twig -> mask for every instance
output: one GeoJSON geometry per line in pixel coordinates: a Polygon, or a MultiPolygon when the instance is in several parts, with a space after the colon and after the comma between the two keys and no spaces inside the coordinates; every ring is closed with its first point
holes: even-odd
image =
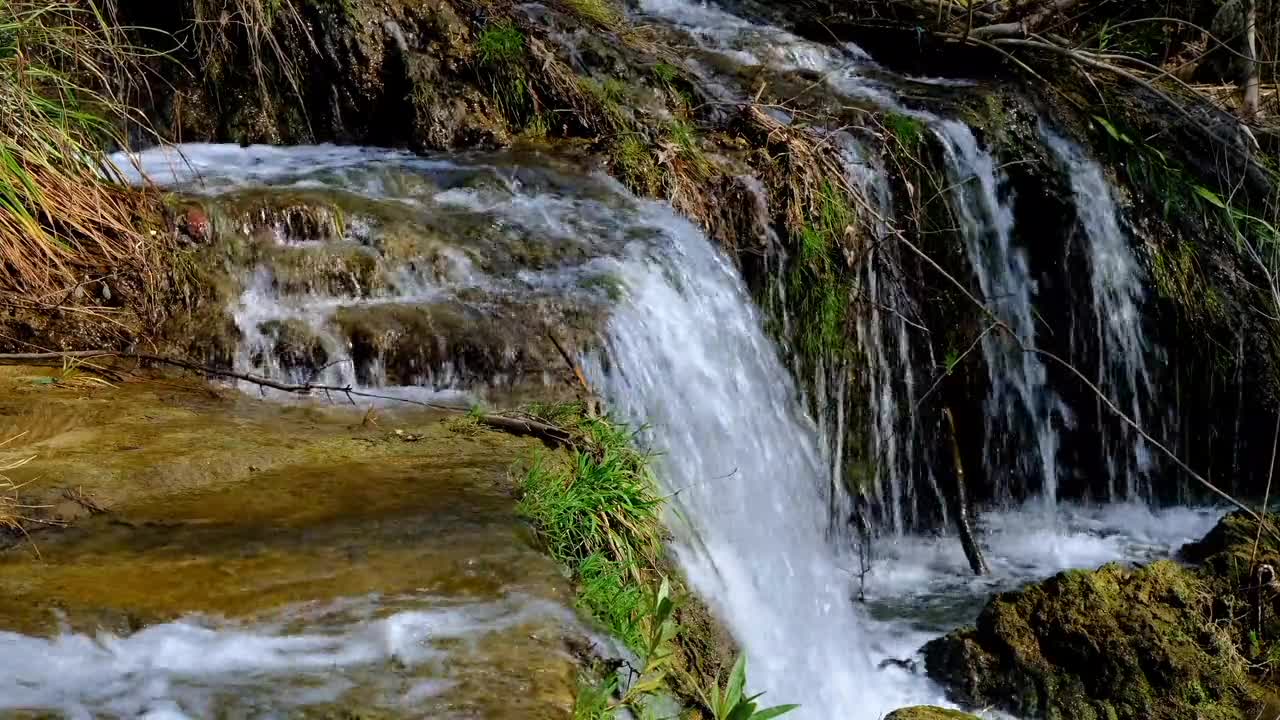
{"type": "Polygon", "coordinates": [[[951,372],[953,368],[975,349],[986,335],[998,327],[994,322],[985,329],[977,336],[973,342],[953,363],[949,363],[945,372],[941,374],[923,395],[919,399],[914,406],[913,411],[917,411],[923,403],[934,391],[951,372]]]}
{"type": "MultiPolygon", "coordinates": [[[[1264,498],[1261,507],[1262,518],[1265,518],[1267,510],[1274,471],[1277,452],[1277,448],[1280,444],[1280,411],[1278,411],[1273,438],[1273,448],[1270,461],[1268,477],[1264,493],[1264,498]]],[[[1264,521],[1260,519],[1251,554],[1251,568],[1256,560],[1257,552],[1263,527],[1264,521]]]]}
{"type": "MultiPolygon", "coordinates": [[[[18,353],[0,354],[0,363],[37,362],[70,358],[122,357],[169,365],[196,372],[245,381],[262,387],[300,395],[308,395],[314,392],[341,393],[355,406],[355,397],[392,401],[449,412],[464,413],[471,411],[466,407],[437,403],[358,390],[350,385],[340,386],[312,384],[290,384],[251,374],[208,367],[181,359],[146,353],[97,351],[73,351],[61,353],[18,353]]],[[[572,437],[568,431],[548,423],[496,414],[485,414],[477,417],[478,422],[491,428],[519,435],[537,437],[559,445],[573,446],[572,437]]]]}
{"type": "MultiPolygon", "coordinates": [[[[1144,430],[1141,425],[1124,412],[1095,384],[1069,362],[1048,351],[1022,346],[1023,351],[1033,353],[1047,358],[1060,365],[1074,375],[1089,388],[1110,411],[1132,428],[1145,440],[1150,443],[1173,461],[1176,465],[1208,490],[1244,512],[1250,517],[1261,524],[1262,520],[1257,512],[1219,488],[1191,468],[1174,453],[1144,430]]],[[[1280,540],[1280,536],[1272,531],[1273,536],[1280,540]]]]}

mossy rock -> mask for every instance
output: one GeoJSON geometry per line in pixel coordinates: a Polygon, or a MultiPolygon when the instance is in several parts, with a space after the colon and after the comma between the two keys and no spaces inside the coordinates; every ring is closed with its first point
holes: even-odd
{"type": "Polygon", "coordinates": [[[1231,630],[1213,621],[1211,583],[1194,571],[1169,560],[1134,569],[1111,563],[1095,571],[1069,571],[1023,589],[995,596],[979,616],[976,627],[961,629],[924,646],[928,674],[949,686],[958,702],[975,705],[996,705],[1019,715],[1043,717],[1050,720],[1243,719],[1252,703],[1246,661],[1236,651],[1231,630]]]}
{"type": "Polygon", "coordinates": [[[962,628],[928,644],[923,648],[928,674],[946,685],[957,703],[998,707],[1023,716],[1087,720],[1168,719],[1232,720],[1257,717],[1260,710],[1278,705],[1274,689],[1280,673],[1280,582],[1269,580],[1280,566],[1280,539],[1258,531],[1256,520],[1241,511],[1226,515],[1204,539],[1184,546],[1180,556],[1195,566],[1165,560],[1135,569],[1112,563],[1094,571],[1069,571],[1018,590],[993,596],[973,627],[962,628]]]}
{"type": "Polygon", "coordinates": [[[979,720],[976,716],[956,710],[931,706],[915,706],[896,710],[888,715],[884,720],[979,720]]]}

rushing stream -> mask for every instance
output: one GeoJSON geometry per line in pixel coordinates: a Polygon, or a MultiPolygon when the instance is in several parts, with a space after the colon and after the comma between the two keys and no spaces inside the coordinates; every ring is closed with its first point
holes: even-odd
{"type": "MultiPolygon", "coordinates": [[[[117,162],[216,205],[214,242],[225,243],[236,369],[290,382],[318,382],[410,398],[536,394],[565,369],[548,336],[570,340],[615,413],[645,428],[667,493],[676,556],[694,588],[732,632],[749,657],[749,683],[771,703],[801,703],[796,718],[874,720],[902,705],[946,703],[942,690],[920,674],[883,660],[911,658],[923,642],[971,620],[988,594],[1068,568],[1162,557],[1208,530],[1219,514],[1211,509],[1152,510],[1143,504],[1154,467],[1141,441],[1127,434],[1103,435],[1114,504],[1089,507],[1059,500],[1061,444],[1074,419],[1041,360],[997,332],[979,343],[989,380],[985,462],[999,497],[1039,496],[1029,503],[984,509],[977,523],[992,575],[974,579],[954,537],[918,533],[921,504],[941,505],[936,480],[921,457],[926,435],[913,411],[921,388],[935,373],[935,357],[914,347],[907,322],[909,294],[876,268],[894,250],[878,248],[860,277],[876,307],[856,321],[870,394],[851,393],[844,359],[808,369],[815,377],[792,378],[787,337],[771,338],[732,260],[667,205],[635,197],[617,182],[573,163],[531,152],[422,157],[390,150],[329,147],[270,148],[192,145],[117,162]],[[847,432],[869,433],[878,516],[869,568],[846,532],[856,508],[843,477],[847,432]],[[851,404],[870,402],[868,428],[849,428],[851,404]]],[[[0,653],[40,660],[0,670],[0,709],[53,708],[77,716],[201,717],[231,696],[253,717],[277,717],[358,688],[377,705],[408,711],[448,692],[452,668],[494,636],[530,635],[574,624],[562,604],[506,589],[475,598],[417,594],[297,604],[268,617],[236,622],[202,615],[96,636],[80,627],[52,637],[0,632],[0,653]]],[[[904,84],[962,86],[963,82],[895,77],[855,46],[826,46],[686,0],[641,0],[640,13],[688,40],[692,66],[729,101],[745,93],[718,65],[816,72],[835,96],[908,115],[926,126],[944,148],[960,236],[978,290],[1022,344],[1033,345],[1043,328],[1034,308],[1039,286],[1015,231],[1015,203],[998,162],[961,121],[902,106],[897,89],[904,84]]],[[[1092,303],[1077,321],[1091,333],[1091,373],[1140,418],[1153,394],[1141,323],[1142,281],[1106,178],[1084,151],[1046,126],[1040,131],[1069,179],[1091,273],[1092,303]]],[[[875,152],[845,133],[829,134],[843,149],[848,178],[891,221],[891,201],[875,152]]],[[[474,717],[438,700],[431,717],[474,717]]],[[[501,663],[481,658],[481,676],[501,671],[501,663]]]]}

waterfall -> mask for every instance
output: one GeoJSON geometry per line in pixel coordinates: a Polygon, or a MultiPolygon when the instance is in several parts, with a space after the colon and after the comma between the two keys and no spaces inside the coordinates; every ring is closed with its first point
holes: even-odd
{"type": "MultiPolygon", "coordinates": [[[[1085,255],[1089,262],[1093,317],[1096,327],[1097,355],[1082,367],[1096,366],[1095,380],[1100,388],[1141,425],[1144,421],[1144,408],[1153,395],[1152,382],[1145,355],[1148,345],[1142,328],[1141,307],[1145,294],[1143,287],[1144,275],[1131,251],[1128,237],[1121,228],[1114,196],[1100,166],[1085,154],[1079,146],[1042,126],[1041,133],[1047,145],[1066,168],[1079,221],[1087,244],[1085,255]]],[[[1144,440],[1127,426],[1115,428],[1103,423],[1099,438],[1110,479],[1110,500],[1145,499],[1150,492],[1148,475],[1152,467],[1150,451],[1144,440]]]]}
{"type": "Polygon", "coordinates": [[[797,718],[878,717],[896,705],[884,677],[876,677],[861,640],[862,628],[851,598],[854,579],[826,537],[828,515],[848,513],[848,499],[825,461],[815,423],[805,416],[798,392],[732,264],[692,226],[656,204],[649,211],[653,223],[664,228],[666,245],[636,245],[618,271],[629,291],[609,322],[605,355],[588,363],[594,382],[602,388],[613,409],[634,422],[648,424],[647,439],[658,452],[659,475],[675,502],[670,523],[680,564],[700,596],[708,600],[746,652],[752,691],[767,691],[768,703],[802,702],[797,718]]]}
{"type": "Polygon", "coordinates": [[[1057,502],[1059,427],[1070,423],[1070,412],[1048,385],[1047,370],[1041,358],[1023,348],[1035,346],[1037,319],[1033,304],[1036,288],[1025,252],[1013,244],[1013,215],[1011,200],[1000,198],[998,169],[992,156],[979,147],[969,127],[956,121],[941,121],[933,125],[948,153],[949,182],[954,188],[960,229],[971,265],[988,308],[1007,328],[991,328],[982,336],[981,345],[991,384],[987,405],[988,422],[986,434],[988,471],[1006,498],[1017,488],[1037,487],[1029,481],[1036,479],[1044,500],[1050,506],[1057,502]]]}

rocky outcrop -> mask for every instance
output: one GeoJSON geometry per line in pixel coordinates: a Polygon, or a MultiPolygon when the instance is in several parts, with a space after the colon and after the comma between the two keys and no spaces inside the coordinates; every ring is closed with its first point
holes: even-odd
{"type": "Polygon", "coordinates": [[[1230,515],[1202,542],[1189,546],[1188,555],[1205,561],[1193,568],[1168,560],[1133,569],[1113,563],[1093,571],[1068,571],[1022,589],[996,595],[980,613],[975,627],[962,628],[928,644],[923,648],[928,674],[946,685],[956,701],[972,706],[995,706],[1027,718],[1098,720],[1241,720],[1253,718],[1271,694],[1265,689],[1275,671],[1273,651],[1280,629],[1272,604],[1278,589],[1258,586],[1248,569],[1251,554],[1257,569],[1279,560],[1274,539],[1262,543],[1256,555],[1252,554],[1256,525],[1241,515],[1230,515]]]}

